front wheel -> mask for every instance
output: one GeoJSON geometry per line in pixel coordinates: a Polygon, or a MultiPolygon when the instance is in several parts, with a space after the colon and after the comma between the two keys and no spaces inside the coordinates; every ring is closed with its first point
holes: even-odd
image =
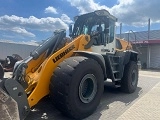
{"type": "Polygon", "coordinates": [[[100,99],[103,93],[104,83],[103,71],[102,70],[100,66],[95,60],[88,58],[78,56],[80,57],[72,57],[65,60],[61,63],[59,65],[54,72],[51,81],[50,88],[50,92],[51,98],[56,107],[63,113],[66,115],[71,117],[75,119],[82,119],[92,114],[97,107],[100,102],[100,99]]]}
{"type": "Polygon", "coordinates": [[[121,90],[124,92],[128,93],[132,93],[136,90],[138,82],[138,65],[135,63],[137,62],[131,61],[125,66],[123,76],[121,83],[121,90]]]}

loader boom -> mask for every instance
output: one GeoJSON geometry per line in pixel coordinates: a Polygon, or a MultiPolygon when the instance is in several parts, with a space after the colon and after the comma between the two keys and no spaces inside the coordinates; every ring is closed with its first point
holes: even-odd
{"type": "Polygon", "coordinates": [[[25,78],[30,82],[27,83],[31,83],[26,90],[27,92],[31,92],[27,90],[30,90],[34,88],[34,89],[31,93],[28,98],[28,100],[30,107],[31,107],[36,104],[39,100],[48,94],[49,94],[49,87],[50,79],[54,70],[60,62],[65,61],[63,60],[73,55],[74,53],[72,52],[79,50],[84,50],[84,45],[87,44],[86,37],[90,37],[88,36],[81,35],[73,41],[62,48],[50,56],[49,58],[45,59],[45,60],[34,73],[32,72],[28,72],[27,75],[29,77],[25,78]],[[41,90],[43,87],[43,91],[41,90]],[[39,92],[40,91],[42,92],[39,92]]]}

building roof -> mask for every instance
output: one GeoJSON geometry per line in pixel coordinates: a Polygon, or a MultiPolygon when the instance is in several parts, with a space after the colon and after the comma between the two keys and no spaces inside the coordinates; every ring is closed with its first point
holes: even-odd
{"type": "Polygon", "coordinates": [[[134,43],[134,42],[137,43],[160,43],[160,30],[152,30],[148,32],[148,31],[135,32],[123,33],[121,35],[119,34],[115,35],[118,37],[123,39],[124,38],[126,40],[128,40],[134,43]],[[136,38],[136,42],[135,40],[136,38]]]}

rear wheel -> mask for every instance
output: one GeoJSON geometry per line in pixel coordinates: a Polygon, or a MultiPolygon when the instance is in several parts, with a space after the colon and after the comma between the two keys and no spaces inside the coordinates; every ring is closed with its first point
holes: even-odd
{"type": "Polygon", "coordinates": [[[50,92],[51,98],[56,107],[63,113],[68,116],[69,116],[75,119],[82,119],[92,114],[97,107],[100,102],[100,98],[101,98],[103,92],[104,84],[103,72],[99,64],[94,60],[89,58],[83,57],[71,57],[62,62],[55,70],[51,80],[50,88],[50,92]]]}
{"type": "Polygon", "coordinates": [[[132,93],[136,90],[138,82],[138,65],[135,63],[137,62],[131,61],[125,66],[123,77],[121,83],[121,90],[124,92],[128,93],[132,93]]]}

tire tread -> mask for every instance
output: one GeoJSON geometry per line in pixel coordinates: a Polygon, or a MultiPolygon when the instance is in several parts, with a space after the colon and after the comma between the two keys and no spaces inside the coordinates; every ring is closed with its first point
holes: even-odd
{"type": "MultiPolygon", "coordinates": [[[[70,81],[75,72],[75,70],[82,62],[86,62],[88,60],[93,61],[98,65],[100,66],[95,60],[86,58],[87,57],[83,57],[77,56],[79,57],[71,57],[65,60],[61,63],[58,66],[55,70],[51,79],[50,90],[50,96],[52,101],[56,108],[60,110],[65,115],[75,119],[82,117],[85,117],[83,116],[77,116],[76,112],[71,110],[69,106],[72,106],[69,104],[71,104],[68,100],[68,95],[70,84],[68,84],[72,81],[70,81]],[[61,69],[62,68],[64,69],[61,69]],[[67,79],[64,79],[65,78],[67,79]]],[[[102,70],[101,72],[103,73],[102,70]]]]}
{"type": "Polygon", "coordinates": [[[136,63],[137,62],[131,61],[125,66],[125,67],[122,80],[121,83],[121,91],[125,92],[126,93],[132,93],[136,90],[138,82],[138,78],[137,76],[137,81],[136,86],[132,87],[130,85],[130,75],[132,71],[133,67],[134,69],[134,66],[137,72],[137,74],[139,74],[138,67],[136,63]]]}

